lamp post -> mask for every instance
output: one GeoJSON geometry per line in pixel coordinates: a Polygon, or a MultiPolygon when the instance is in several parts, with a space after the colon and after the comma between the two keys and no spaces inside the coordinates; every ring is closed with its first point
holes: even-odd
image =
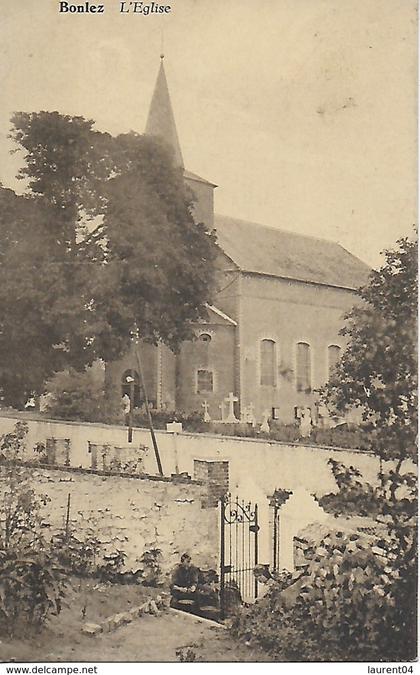
{"type": "Polygon", "coordinates": [[[133,438],[133,427],[132,429],[133,421],[134,395],[134,383],[135,381],[133,376],[126,376],[126,381],[130,386],[130,391],[129,395],[130,399],[130,406],[128,414],[128,443],[131,443],[133,438]]]}

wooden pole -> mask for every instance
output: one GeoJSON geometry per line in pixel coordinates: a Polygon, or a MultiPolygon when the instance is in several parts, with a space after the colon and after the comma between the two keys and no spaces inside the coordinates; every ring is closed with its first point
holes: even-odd
{"type": "Polygon", "coordinates": [[[128,432],[128,443],[132,443],[133,437],[133,419],[134,397],[134,380],[133,376],[131,376],[130,387],[130,407],[128,421],[129,421],[128,432]]]}
{"type": "Polygon", "coordinates": [[[69,534],[69,521],[70,511],[71,495],[72,494],[68,493],[67,508],[66,514],[65,533],[65,537],[67,541],[69,534]]]}
{"type": "Polygon", "coordinates": [[[159,474],[163,477],[163,471],[159,451],[156,437],[154,431],[152,419],[149,406],[149,402],[145,383],[140,355],[139,344],[136,340],[135,346],[135,350],[139,373],[140,380],[144,395],[145,402],[151,436],[158,468],[159,474]]]}

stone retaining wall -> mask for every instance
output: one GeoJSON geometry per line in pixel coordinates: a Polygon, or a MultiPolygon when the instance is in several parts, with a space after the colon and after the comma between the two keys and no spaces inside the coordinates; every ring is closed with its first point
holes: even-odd
{"type": "Polygon", "coordinates": [[[180,481],[127,477],[61,468],[33,467],[34,487],[39,494],[46,494],[50,500],[43,509],[44,528],[46,534],[64,530],[68,498],[70,494],[70,528],[78,538],[93,536],[99,540],[102,549],[109,553],[118,549],[127,553],[126,570],[134,571],[140,567],[139,560],[144,551],[159,548],[162,552],[162,569],[167,574],[175,565],[184,551],[190,552],[196,564],[204,568],[217,568],[218,550],[218,529],[217,508],[202,507],[207,503],[207,486],[194,481],[180,481]]]}

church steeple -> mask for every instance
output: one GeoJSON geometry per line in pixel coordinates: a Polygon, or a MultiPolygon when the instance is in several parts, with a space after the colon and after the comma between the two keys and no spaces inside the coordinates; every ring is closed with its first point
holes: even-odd
{"type": "Polygon", "coordinates": [[[161,54],[161,62],[159,71],[153,94],[148,116],[145,133],[148,135],[160,136],[169,144],[173,151],[176,164],[183,168],[184,165],[174,117],[163,63],[164,54],[161,54]]]}

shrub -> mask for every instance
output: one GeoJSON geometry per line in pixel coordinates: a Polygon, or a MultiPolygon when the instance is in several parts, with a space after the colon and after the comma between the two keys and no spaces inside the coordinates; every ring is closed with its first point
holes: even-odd
{"type": "Polygon", "coordinates": [[[112,390],[104,387],[103,383],[99,382],[93,371],[79,372],[71,368],[69,370],[58,373],[46,383],[47,401],[45,408],[46,414],[52,417],[69,420],[75,420],[91,422],[114,423],[121,423],[123,419],[122,402],[116,390],[112,390]]]}
{"type": "Polygon", "coordinates": [[[334,498],[338,513],[356,512],[354,496],[358,495],[364,511],[375,518],[384,534],[373,542],[359,533],[347,535],[340,532],[327,534],[315,548],[308,548],[305,568],[299,580],[291,579],[287,589],[280,583],[274,582],[267,596],[250,608],[240,613],[233,628],[236,635],[254,641],[280,659],[304,661],[367,661],[389,661],[412,660],[416,655],[417,536],[416,523],[417,506],[416,477],[413,473],[400,473],[401,462],[385,474],[379,474],[380,481],[377,489],[361,482],[358,470],[331,460],[330,465],[339,488],[334,498]]]}
{"type": "Polygon", "coordinates": [[[25,625],[40,628],[48,619],[52,615],[58,614],[61,610],[65,587],[62,570],[46,544],[38,540],[26,546],[11,546],[6,549],[0,549],[0,625],[7,633],[12,634],[25,625]]]}
{"type": "Polygon", "coordinates": [[[265,598],[239,614],[233,627],[236,635],[259,645],[281,660],[316,661],[410,660],[415,657],[415,569],[414,558],[408,565],[404,563],[395,539],[382,543],[382,547],[373,547],[358,534],[348,536],[339,532],[325,537],[316,549],[305,573],[285,590],[281,584],[274,584],[265,598]],[[287,593],[294,594],[293,603],[288,602],[287,593]]]}
{"type": "Polygon", "coordinates": [[[0,470],[1,490],[3,497],[0,503],[0,626],[9,633],[13,633],[21,625],[40,626],[47,621],[50,616],[60,611],[65,589],[65,583],[61,568],[49,544],[43,539],[40,509],[48,501],[45,496],[37,495],[33,488],[33,480],[32,471],[21,464],[28,426],[24,423],[17,423],[14,431],[0,437],[0,451],[2,459],[0,470]]]}
{"type": "Polygon", "coordinates": [[[162,551],[156,548],[144,551],[140,559],[142,583],[147,586],[158,586],[161,581],[162,572],[160,564],[162,557],[162,551]]]}
{"type": "Polygon", "coordinates": [[[79,576],[85,576],[94,572],[96,568],[96,563],[99,550],[99,543],[97,539],[93,537],[88,537],[81,539],[71,533],[59,532],[52,537],[51,544],[52,550],[56,558],[67,573],[79,576]]]}
{"type": "MultiPolygon", "coordinates": [[[[151,409],[150,411],[154,428],[159,429],[166,429],[166,424],[173,422],[181,422],[184,430],[192,432],[204,432],[209,430],[207,425],[204,421],[202,413],[196,411],[189,413],[181,411],[174,411],[151,409]]],[[[133,425],[141,427],[149,427],[149,422],[147,412],[144,408],[135,409],[133,413],[133,425]]]]}

